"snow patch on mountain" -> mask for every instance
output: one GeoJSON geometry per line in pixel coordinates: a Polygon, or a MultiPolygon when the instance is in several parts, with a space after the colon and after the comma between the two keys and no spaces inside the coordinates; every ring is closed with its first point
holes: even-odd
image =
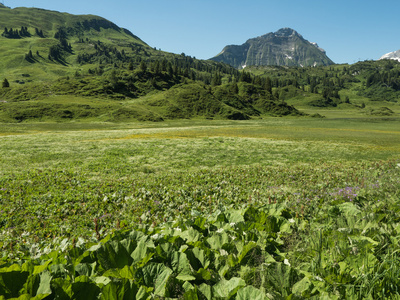
{"type": "Polygon", "coordinates": [[[400,50],[396,50],[398,51],[391,52],[384,55],[380,58],[380,60],[385,59],[389,59],[396,60],[400,62],[400,50]]]}
{"type": "Polygon", "coordinates": [[[310,42],[310,44],[312,44],[314,46],[323,53],[325,54],[326,52],[323,48],[319,47],[319,45],[315,42],[310,42]]]}

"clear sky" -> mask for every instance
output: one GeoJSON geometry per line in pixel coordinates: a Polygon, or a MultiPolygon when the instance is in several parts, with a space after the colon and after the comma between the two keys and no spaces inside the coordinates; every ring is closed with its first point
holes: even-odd
{"type": "Polygon", "coordinates": [[[101,16],[129,30],[151,46],[173,53],[182,53],[202,59],[207,59],[216,55],[227,45],[244,43],[247,39],[274,32],[283,27],[290,27],[298,32],[311,42],[317,42],[335,63],[354,63],[361,60],[378,59],[384,54],[400,49],[400,0],[383,0],[379,1],[365,0],[278,0],[274,1],[262,0],[117,0],[110,1],[78,0],[61,1],[53,0],[0,0],[5,5],[13,8],[21,6],[42,8],[75,14],[92,14],[101,16]]]}

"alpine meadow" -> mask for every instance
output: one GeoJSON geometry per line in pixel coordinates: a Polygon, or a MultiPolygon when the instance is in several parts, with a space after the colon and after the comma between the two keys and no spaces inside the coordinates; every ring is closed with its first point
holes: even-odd
{"type": "Polygon", "coordinates": [[[0,263],[0,299],[346,299],[400,299],[400,62],[395,59],[367,60],[349,64],[334,64],[317,44],[309,42],[293,29],[287,28],[252,39],[240,46],[230,45],[210,60],[200,60],[185,54],[174,54],[152,47],[128,30],[96,15],[76,15],[35,8],[10,8],[0,3],[0,263]]]}

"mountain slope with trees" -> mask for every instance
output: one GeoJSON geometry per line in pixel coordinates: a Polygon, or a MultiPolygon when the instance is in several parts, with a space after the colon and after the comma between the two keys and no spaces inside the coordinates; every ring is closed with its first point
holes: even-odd
{"type": "Polygon", "coordinates": [[[197,117],[239,119],[246,119],[264,114],[277,115],[302,115],[299,111],[281,101],[277,103],[270,92],[262,89],[261,82],[255,84],[251,76],[228,65],[211,61],[198,60],[184,54],[172,54],[151,47],[130,32],[101,17],[90,15],[74,15],[34,8],[18,8],[12,9],[2,6],[0,10],[0,26],[4,28],[0,38],[0,75],[3,81],[3,87],[0,93],[0,121],[46,120],[50,119],[65,120],[88,118],[108,121],[137,120],[146,120],[157,121],[173,118],[188,118],[197,117]]]}
{"type": "MultiPolygon", "coordinates": [[[[151,47],[130,32],[101,17],[89,15],[78,16],[35,8],[10,8],[0,6],[0,41],[0,122],[85,120],[90,121],[159,121],[179,118],[238,119],[261,118],[271,116],[302,116],[308,113],[320,117],[319,110],[334,109],[350,109],[376,115],[394,115],[400,94],[400,63],[393,60],[367,61],[350,65],[336,65],[311,67],[267,66],[249,66],[241,70],[224,63],[208,60],[200,60],[183,54],[173,54],[151,47]]],[[[280,34],[300,37],[287,28],[280,34]]],[[[314,44],[312,49],[321,52],[314,44]]]]}

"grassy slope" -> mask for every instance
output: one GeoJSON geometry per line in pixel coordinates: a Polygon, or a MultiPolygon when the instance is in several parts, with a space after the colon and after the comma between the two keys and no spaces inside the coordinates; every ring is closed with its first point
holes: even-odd
{"type": "Polygon", "coordinates": [[[77,71],[81,70],[80,66],[76,64],[76,55],[82,52],[89,53],[93,52],[93,45],[89,44],[77,44],[78,36],[96,41],[100,41],[109,44],[114,43],[119,46],[129,52],[130,48],[121,46],[124,44],[132,43],[144,46],[150,51],[152,49],[138,38],[130,35],[110,22],[100,17],[91,15],[74,15],[39,9],[22,7],[13,9],[4,8],[0,8],[0,27],[2,31],[6,28],[20,29],[22,25],[27,27],[32,36],[19,39],[7,39],[1,36],[0,51],[1,55],[0,66],[0,76],[3,78],[8,78],[11,83],[16,80],[25,81],[30,81],[21,74],[30,74],[32,79],[39,81],[53,79],[60,76],[72,75],[77,71]],[[53,62],[48,59],[49,47],[58,43],[54,36],[59,27],[67,27],[76,29],[76,36],[68,41],[72,46],[74,52],[66,58],[65,65],[53,62]],[[92,28],[86,31],[76,25],[86,20],[95,20],[106,23],[110,28],[97,30],[92,28]],[[31,63],[23,59],[30,49],[34,55],[35,63],[31,63]],[[35,27],[44,32],[45,39],[35,35],[35,27]],[[39,51],[39,56],[36,55],[36,51],[39,51]]]}
{"type": "MultiPolygon", "coordinates": [[[[361,62],[351,65],[347,64],[305,69],[293,68],[294,69],[273,66],[261,67],[250,67],[247,71],[259,76],[267,76],[271,78],[286,78],[298,80],[299,84],[305,86],[305,91],[296,90],[289,86],[289,91],[293,91],[284,99],[287,103],[308,114],[319,114],[327,117],[338,118],[348,118],[357,117],[362,118],[370,116],[374,117],[380,115],[372,113],[378,111],[383,107],[387,107],[395,113],[390,117],[398,117],[400,113],[400,103],[397,101],[386,101],[383,99],[379,101],[363,95],[367,78],[372,71],[395,68],[399,68],[399,64],[394,61],[384,62],[386,61],[368,61],[366,62],[361,62]],[[309,84],[305,83],[305,77],[323,78],[327,76],[328,73],[328,78],[332,80],[339,78],[345,82],[344,86],[339,91],[340,100],[336,107],[321,107],[311,106],[310,102],[321,99],[323,86],[317,85],[319,92],[318,94],[308,92],[309,84]],[[347,96],[350,103],[343,103],[347,96]],[[361,107],[365,104],[365,108],[361,107]]],[[[395,99],[399,97],[398,92],[391,91],[395,99]]]]}

